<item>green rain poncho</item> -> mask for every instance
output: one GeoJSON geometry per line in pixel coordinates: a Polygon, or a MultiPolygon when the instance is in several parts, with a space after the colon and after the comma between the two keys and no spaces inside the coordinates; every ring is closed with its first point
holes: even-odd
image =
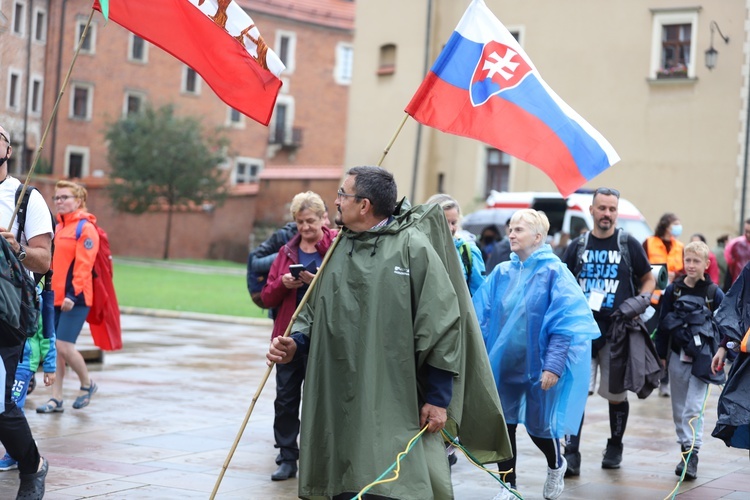
{"type": "MultiPolygon", "coordinates": [[[[393,462],[419,430],[419,409],[423,400],[426,364],[455,374],[447,428],[484,464],[510,458],[511,452],[500,404],[474,311],[453,243],[442,211],[435,205],[406,208],[403,201],[396,210],[395,220],[383,227],[357,234],[344,229],[339,242],[292,330],[310,336],[310,347],[302,410],[299,493],[301,498],[322,499],[345,492],[357,492],[378,478],[393,462]]],[[[397,499],[445,499],[453,497],[449,468],[441,434],[424,434],[401,464],[400,477],[396,481],[376,486],[367,492],[397,499]]]]}

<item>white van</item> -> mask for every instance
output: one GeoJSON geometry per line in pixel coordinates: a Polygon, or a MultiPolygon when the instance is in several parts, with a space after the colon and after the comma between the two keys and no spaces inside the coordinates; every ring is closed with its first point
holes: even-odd
{"type": "MultiPolygon", "coordinates": [[[[504,233],[505,225],[515,211],[524,208],[530,208],[545,212],[550,222],[550,235],[555,236],[555,240],[559,239],[559,233],[568,233],[572,238],[577,236],[584,230],[592,230],[594,221],[589,211],[593,198],[593,191],[580,190],[565,199],[557,192],[499,192],[492,190],[486,201],[487,208],[467,215],[463,219],[461,224],[463,229],[478,236],[486,226],[495,225],[504,233]]],[[[625,199],[620,198],[619,203],[617,226],[622,228],[641,242],[653,234],[645,218],[633,204],[625,199]]]]}

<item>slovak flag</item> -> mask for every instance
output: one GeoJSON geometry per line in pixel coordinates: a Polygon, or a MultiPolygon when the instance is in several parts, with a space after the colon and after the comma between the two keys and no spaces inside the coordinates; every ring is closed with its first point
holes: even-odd
{"type": "Polygon", "coordinates": [[[108,10],[109,19],[164,50],[194,69],[226,104],[264,125],[269,123],[281,84],[279,75],[285,68],[278,56],[267,46],[252,18],[233,0],[95,0],[93,8],[105,14],[108,10]]]}
{"type": "Polygon", "coordinates": [[[563,196],[567,196],[620,159],[614,149],[605,138],[560,98],[546,83],[517,41],[481,0],[473,0],[429,73],[406,108],[406,112],[419,122],[445,132],[480,140],[539,168],[549,176],[563,196]]]}

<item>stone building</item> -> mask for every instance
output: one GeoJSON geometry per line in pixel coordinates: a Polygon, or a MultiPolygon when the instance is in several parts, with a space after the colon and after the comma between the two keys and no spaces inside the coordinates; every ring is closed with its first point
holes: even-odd
{"type": "MultiPolygon", "coordinates": [[[[274,228],[288,218],[288,204],[295,193],[312,188],[332,205],[342,175],[348,98],[353,56],[354,3],[346,0],[240,0],[236,1],[254,19],[268,45],[282,58],[288,68],[282,75],[283,84],[269,127],[257,123],[225,105],[190,67],[111,21],[105,24],[100,12],[95,13],[44,145],[39,171],[48,174],[33,181],[48,194],[57,178],[79,178],[90,190],[89,207],[109,233],[114,254],[150,257],[160,257],[167,214],[157,208],[139,217],[114,211],[104,189],[110,178],[104,135],[107,125],[130,113],[138,112],[146,102],[156,107],[173,103],[178,114],[200,116],[205,131],[220,127],[229,141],[227,162],[221,166],[232,192],[223,207],[205,206],[179,213],[173,224],[170,256],[176,258],[209,258],[245,259],[253,234],[274,228]]],[[[17,155],[25,134],[26,153],[35,152],[91,12],[92,0],[0,0],[0,81],[7,82],[8,94],[0,103],[0,118],[13,133],[17,174],[30,164],[29,153],[22,159],[17,155]]]]}

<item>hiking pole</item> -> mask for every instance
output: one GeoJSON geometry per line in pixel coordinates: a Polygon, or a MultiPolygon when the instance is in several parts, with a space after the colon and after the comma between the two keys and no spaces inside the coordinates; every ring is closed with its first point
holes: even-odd
{"type": "MultiPolygon", "coordinates": [[[[275,364],[272,362],[268,367],[262,380],[253,398],[233,444],[223,465],[210,497],[211,500],[215,498],[222,480],[247,425],[253,410],[268,379],[275,364]]],[[[318,270],[293,315],[283,335],[285,337],[289,336],[293,325],[303,307],[305,306],[312,291],[317,281],[321,275],[341,237],[340,231],[329,248],[318,270]]]]}
{"type": "Polygon", "coordinates": [[[52,123],[56,116],[59,105],[69,81],[74,66],[88,32],[95,10],[92,8],[91,12],[80,38],[68,70],[54,105],[49,119],[47,123],[39,145],[36,151],[34,159],[27,175],[14,210],[8,225],[8,231],[10,231],[16,218],[33,172],[39,160],[45,142],[52,123]]]}

